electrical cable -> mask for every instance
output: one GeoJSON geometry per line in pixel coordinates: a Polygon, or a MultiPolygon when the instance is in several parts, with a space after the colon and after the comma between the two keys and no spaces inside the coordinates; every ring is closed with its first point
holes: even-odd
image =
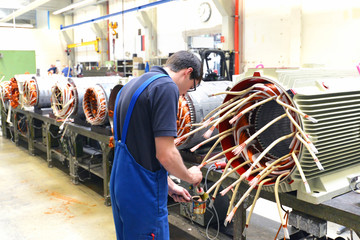
{"type": "Polygon", "coordinates": [[[210,155],[214,150],[216,147],[221,141],[222,140],[228,136],[226,135],[219,137],[217,140],[210,149],[203,159],[201,164],[203,165],[204,164],[206,165],[207,160],[210,155]]]}
{"type": "Polygon", "coordinates": [[[79,171],[77,175],[78,175],[79,181],[84,182],[87,180],[90,180],[91,178],[91,161],[89,161],[87,165],[88,169],[88,170],[85,169],[85,167],[83,171],[80,171],[79,171]],[[82,178],[80,177],[80,173],[84,172],[85,171],[89,172],[88,173],[88,177],[82,178]]]}
{"type": "Polygon", "coordinates": [[[208,222],[207,226],[206,227],[206,231],[205,231],[207,239],[211,240],[215,240],[219,234],[220,230],[220,221],[216,210],[214,206],[213,205],[210,209],[208,206],[207,209],[212,215],[208,222]],[[215,236],[213,237],[211,237],[210,238],[208,230],[209,231],[210,224],[215,214],[217,222],[217,231],[215,236]],[[214,212],[214,214],[211,210],[211,208],[212,208],[214,212]]]}
{"type": "Polygon", "coordinates": [[[63,135],[61,134],[60,134],[56,136],[53,135],[51,131],[49,131],[49,135],[50,134],[52,138],[57,139],[55,138],[59,138],[63,135]]]}
{"type": "MultiPolygon", "coordinates": [[[[214,205],[210,206],[212,207],[207,207],[207,211],[208,209],[212,215],[207,224],[205,234],[206,232],[206,236],[209,240],[213,240],[216,239],[220,231],[220,223],[218,215],[216,209],[214,205]],[[215,212],[215,214],[217,221],[217,232],[215,236],[216,237],[210,237],[208,233],[208,230],[211,222],[214,216],[214,214],[215,212]],[[211,210],[212,208],[214,212],[214,213],[211,210]]],[[[216,168],[215,164],[211,164],[213,165],[210,165],[205,176],[204,183],[205,187],[205,191],[209,190],[208,189],[207,185],[208,175],[210,171],[216,170],[216,168]]]]}
{"type": "Polygon", "coordinates": [[[256,204],[258,199],[259,198],[262,187],[265,183],[272,180],[271,177],[260,182],[255,196],[253,202],[249,211],[248,217],[247,217],[244,230],[242,234],[245,238],[246,236],[246,231],[250,222],[251,217],[256,204]]]}
{"type": "Polygon", "coordinates": [[[278,210],[279,215],[280,217],[281,225],[283,229],[284,233],[284,239],[289,239],[289,233],[287,227],[287,223],[284,222],[281,210],[283,210],[282,209],[279,198],[279,194],[278,189],[281,178],[286,176],[290,173],[284,173],[282,174],[276,178],[275,186],[274,190],[275,198],[278,210]]]}
{"type": "Polygon", "coordinates": [[[17,127],[20,132],[24,135],[26,135],[26,134],[28,130],[28,126],[26,118],[26,116],[21,116],[23,117],[19,117],[17,124],[17,127]]]}
{"type": "Polygon", "coordinates": [[[211,137],[212,138],[209,138],[202,142],[198,144],[189,150],[192,152],[196,151],[197,149],[207,143],[219,138],[219,137],[223,137],[222,136],[226,137],[232,134],[231,131],[235,130],[233,129],[235,128],[230,128],[232,129],[229,129],[223,132],[211,137]]]}
{"type": "Polygon", "coordinates": [[[44,127],[40,126],[40,127],[33,125],[33,128],[38,129],[42,129],[44,127]]]}

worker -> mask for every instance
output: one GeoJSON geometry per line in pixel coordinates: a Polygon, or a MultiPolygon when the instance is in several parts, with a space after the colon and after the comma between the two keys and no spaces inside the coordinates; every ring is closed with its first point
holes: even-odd
{"type": "Polygon", "coordinates": [[[51,64],[49,69],[47,71],[49,75],[56,74],[58,73],[57,68],[54,64],[51,64]]]}
{"type": "Polygon", "coordinates": [[[72,77],[73,71],[71,67],[69,70],[69,66],[67,66],[62,70],[62,74],[66,77],[72,77]]]}
{"type": "Polygon", "coordinates": [[[168,173],[195,186],[201,182],[202,174],[199,167],[195,166],[187,169],[184,164],[181,156],[174,143],[174,139],[177,135],[177,111],[179,94],[184,95],[189,90],[195,90],[202,77],[202,66],[200,61],[193,53],[186,51],[180,51],[173,54],[166,63],[164,68],[156,66],[151,68],[149,72],[127,83],[118,94],[115,105],[114,116],[114,137],[116,142],[114,159],[110,182],[110,192],[117,239],[122,240],[145,239],[159,239],[164,240],[169,239],[169,232],[167,202],[168,195],[178,202],[191,202],[191,196],[187,190],[176,184],[168,177],[168,173]]]}

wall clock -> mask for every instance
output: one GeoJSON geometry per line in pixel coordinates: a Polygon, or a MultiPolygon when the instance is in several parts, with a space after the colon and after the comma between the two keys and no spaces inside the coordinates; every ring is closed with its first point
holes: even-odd
{"type": "Polygon", "coordinates": [[[209,3],[205,2],[204,2],[200,4],[198,10],[199,17],[202,22],[206,22],[210,19],[211,15],[211,7],[209,3]]]}

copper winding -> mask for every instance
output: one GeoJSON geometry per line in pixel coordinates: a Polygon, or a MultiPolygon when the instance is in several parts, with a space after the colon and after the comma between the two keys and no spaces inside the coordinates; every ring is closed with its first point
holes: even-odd
{"type": "Polygon", "coordinates": [[[31,78],[32,79],[28,79],[24,82],[23,89],[23,97],[24,105],[29,106],[33,106],[37,105],[38,97],[38,93],[37,84],[35,79],[31,78]]]}
{"type": "Polygon", "coordinates": [[[76,93],[75,92],[75,88],[70,82],[58,81],[52,88],[51,103],[53,111],[55,116],[62,119],[67,117],[70,116],[74,109],[77,103],[76,93]]]}
{"type": "MultiPolygon", "coordinates": [[[[189,107],[187,100],[182,96],[179,97],[178,105],[177,124],[177,133],[178,137],[180,137],[190,132],[191,127],[189,126],[188,126],[191,122],[190,108],[189,107]]],[[[181,145],[182,143],[186,141],[187,138],[185,138],[176,145],[181,145]]]]}
{"type": "Polygon", "coordinates": [[[0,91],[1,97],[4,102],[8,101],[10,98],[10,81],[4,81],[0,83],[0,91]]]}
{"type": "Polygon", "coordinates": [[[85,93],[83,99],[83,105],[84,113],[88,122],[93,125],[99,125],[104,123],[106,119],[108,113],[107,110],[107,102],[105,93],[102,87],[98,85],[97,85],[92,88],[88,88],[85,93]]]}
{"type": "Polygon", "coordinates": [[[10,97],[10,104],[12,108],[16,108],[19,104],[19,97],[20,93],[19,92],[17,80],[15,78],[11,78],[10,81],[9,87],[10,97]]]}
{"type": "MultiPolygon", "coordinates": [[[[256,132],[253,126],[244,129],[243,127],[249,125],[252,117],[252,111],[240,116],[229,128],[235,127],[233,134],[233,139],[234,145],[240,145],[250,138],[252,134],[256,132]],[[242,127],[243,129],[239,135],[239,131],[242,127]]],[[[237,117],[241,113],[252,107],[256,103],[268,99],[272,97],[276,97],[282,94],[282,91],[277,88],[274,84],[269,83],[265,83],[262,88],[261,86],[253,88],[254,91],[262,91],[262,93],[258,95],[249,102],[241,107],[236,111],[237,117]]],[[[246,165],[241,169],[238,172],[242,174],[249,170],[254,162],[254,157],[258,158],[259,156],[264,150],[256,139],[245,146],[244,150],[240,152],[240,162],[249,160],[252,162],[246,165]]],[[[262,159],[257,163],[254,169],[259,168],[266,167],[268,161],[272,162],[276,158],[269,153],[266,153],[262,159]]],[[[295,164],[292,160],[292,163],[285,167],[281,163],[281,170],[280,175],[284,171],[291,171],[295,164]]],[[[267,181],[265,185],[275,184],[274,176],[279,175],[273,173],[268,175],[266,179],[274,179],[272,181],[267,181]]],[[[290,154],[291,153],[296,150],[300,150],[301,144],[294,145],[290,150],[290,154]],[[295,149],[295,145],[297,148],[295,149]]],[[[254,172],[254,175],[251,175],[247,178],[249,182],[258,174],[254,172]]],[[[233,152],[230,151],[228,159],[229,159],[235,156],[233,152]]],[[[250,92],[241,97],[245,98],[253,93],[250,92]]],[[[228,102],[233,96],[228,95],[226,99],[228,102]]],[[[291,124],[291,130],[295,131],[294,127],[291,124]]],[[[287,104],[288,103],[292,102],[288,99],[286,99],[287,104]]],[[[232,118],[229,118],[223,122],[227,122],[232,118]]],[[[291,113],[293,115],[297,115],[292,112],[291,113]]],[[[220,128],[220,133],[222,130],[220,128]]],[[[298,118],[295,119],[298,121],[298,118]]]]}

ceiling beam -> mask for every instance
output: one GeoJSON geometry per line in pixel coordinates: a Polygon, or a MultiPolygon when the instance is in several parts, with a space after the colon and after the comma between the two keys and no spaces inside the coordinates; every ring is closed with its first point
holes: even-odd
{"type": "Polygon", "coordinates": [[[1,19],[0,22],[6,22],[13,19],[17,17],[42,5],[52,0],[37,0],[25,6],[10,14],[1,19]]]}

